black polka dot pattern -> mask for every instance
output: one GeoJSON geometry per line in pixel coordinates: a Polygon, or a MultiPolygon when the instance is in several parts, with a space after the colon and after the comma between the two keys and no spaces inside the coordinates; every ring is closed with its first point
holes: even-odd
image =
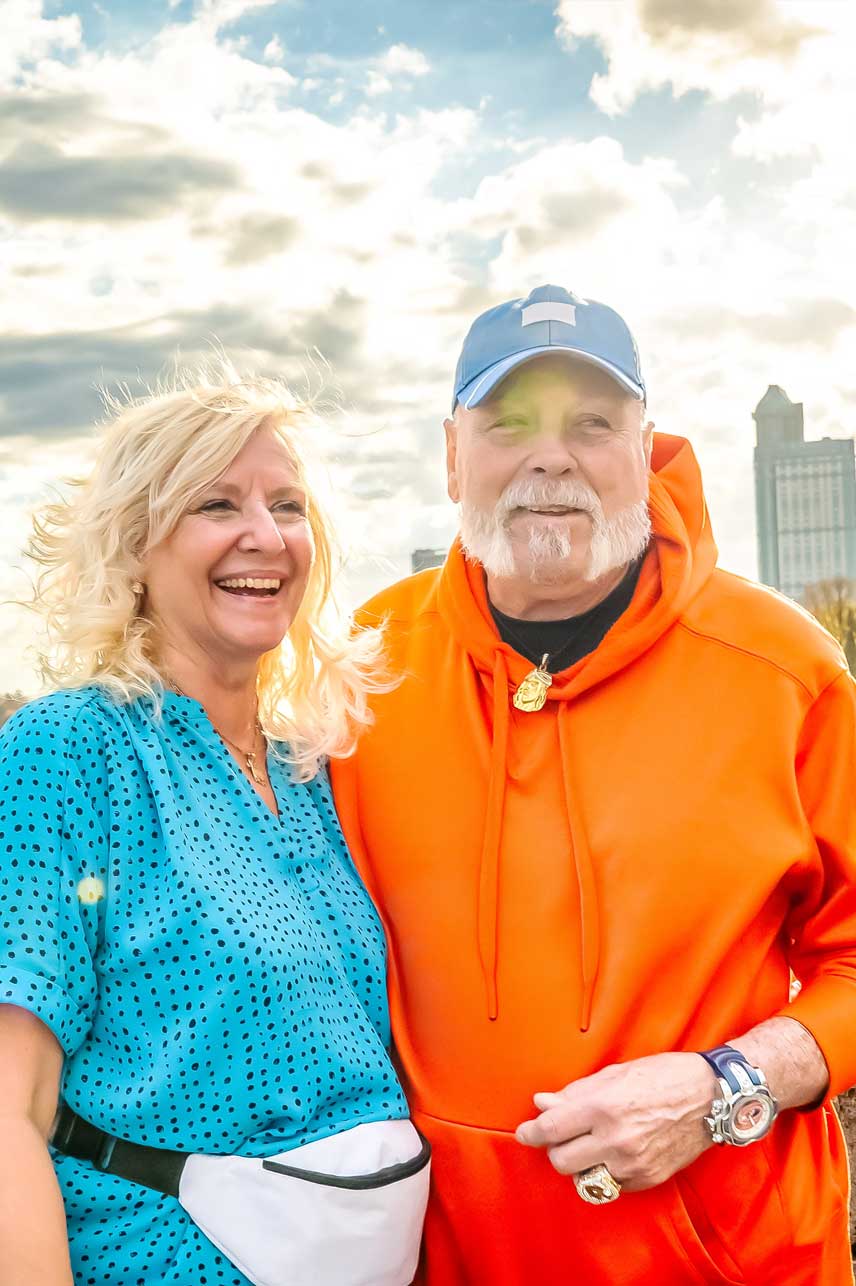
{"type": "MultiPolygon", "coordinates": [[[[383,933],[341,837],[325,773],[300,786],[272,756],[267,763],[281,814],[276,819],[240,773],[197,702],[167,692],[160,721],[146,700],[119,706],[96,687],[48,696],[23,708],[0,731],[0,916],[7,931],[0,945],[0,1001],[26,1007],[50,1027],[66,1052],[62,1094],[76,1111],[110,1133],[153,1146],[215,1154],[270,1155],[361,1122],[405,1117],[408,1113],[390,1061],[383,933]]],[[[57,1154],[55,1161],[66,1208],[76,1286],[243,1286],[246,1280],[194,1226],[177,1201],[57,1154]]]]}

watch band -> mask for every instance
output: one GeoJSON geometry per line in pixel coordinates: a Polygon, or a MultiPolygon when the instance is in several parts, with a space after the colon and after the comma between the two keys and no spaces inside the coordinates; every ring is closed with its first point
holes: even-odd
{"type": "Polygon", "coordinates": [[[714,1143],[743,1147],[755,1142],[768,1133],[778,1113],[778,1106],[771,1093],[762,1070],[752,1065],[741,1052],[728,1044],[706,1051],[698,1051],[717,1076],[718,1091],[711,1104],[710,1113],[703,1118],[714,1143]]]}
{"type": "Polygon", "coordinates": [[[726,1044],[707,1051],[698,1051],[701,1057],[711,1066],[717,1077],[723,1079],[733,1094],[738,1094],[744,1089],[744,1085],[729,1065],[736,1063],[747,1078],[756,1086],[766,1086],[766,1080],[761,1071],[750,1063],[741,1052],[726,1044]]]}

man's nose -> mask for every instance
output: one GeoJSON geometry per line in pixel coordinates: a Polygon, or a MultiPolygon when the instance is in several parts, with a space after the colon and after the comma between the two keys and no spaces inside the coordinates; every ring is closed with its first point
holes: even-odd
{"type": "Polygon", "coordinates": [[[577,463],[567,441],[558,434],[540,434],[533,440],[529,463],[530,470],[535,473],[556,477],[575,472],[577,468],[577,463]]]}

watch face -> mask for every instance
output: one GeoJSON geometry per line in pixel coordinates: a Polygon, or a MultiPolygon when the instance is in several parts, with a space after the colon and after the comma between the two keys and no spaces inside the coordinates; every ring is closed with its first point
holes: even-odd
{"type": "Polygon", "coordinates": [[[763,1096],[746,1095],[732,1113],[730,1124],[731,1132],[737,1142],[749,1142],[761,1137],[768,1132],[775,1114],[774,1106],[770,1098],[763,1096]]]}

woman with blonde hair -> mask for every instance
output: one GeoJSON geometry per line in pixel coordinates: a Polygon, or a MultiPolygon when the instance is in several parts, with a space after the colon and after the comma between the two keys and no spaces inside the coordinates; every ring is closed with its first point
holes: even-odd
{"type": "Polygon", "coordinates": [[[88,477],[37,521],[31,549],[42,569],[36,592],[54,642],[43,664],[54,691],[17,712],[0,733],[0,908],[7,933],[0,946],[0,1286],[157,1286],[406,1286],[414,1273],[428,1181],[428,1149],[413,1128],[390,1059],[383,934],[342,840],[324,768],[327,757],[349,754],[366,713],[380,641],[372,631],[352,635],[332,596],[333,537],[307,466],[308,412],[278,383],[227,374],[118,407],[88,477]]]}

